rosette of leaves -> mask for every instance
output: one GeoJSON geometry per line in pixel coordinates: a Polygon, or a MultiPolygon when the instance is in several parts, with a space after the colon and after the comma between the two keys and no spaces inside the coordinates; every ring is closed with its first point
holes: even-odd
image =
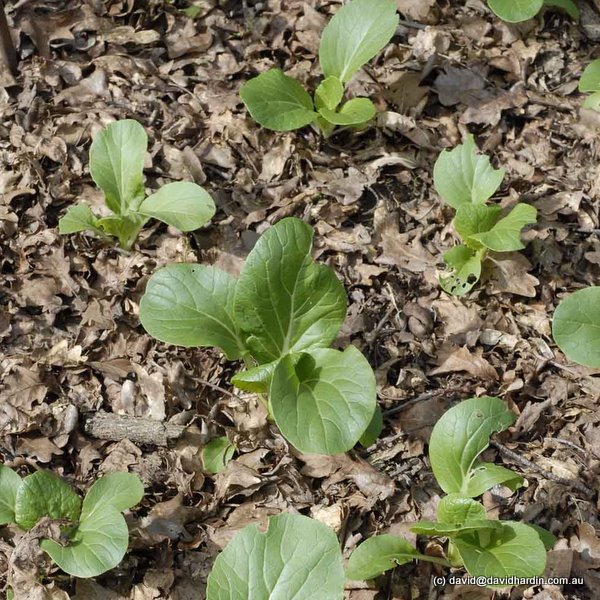
{"type": "Polygon", "coordinates": [[[40,546],[62,570],[71,575],[82,578],[95,577],[113,568],[121,562],[127,550],[129,535],[128,528],[122,512],[137,504],[143,496],[143,487],[137,475],[123,472],[110,473],[98,479],[91,487],[82,502],[77,492],[58,477],[48,472],[39,471],[22,479],[17,473],[4,465],[0,465],[0,525],[13,523],[25,531],[29,530],[45,517],[55,520],[61,525],[62,540],[42,539],[40,546]]]}
{"type": "Polygon", "coordinates": [[[185,232],[194,230],[206,224],[215,214],[215,205],[209,193],[194,182],[176,182],[168,183],[146,198],[145,191],[143,169],[148,143],[147,135],[141,124],[134,120],[123,120],[109,124],[94,138],[90,150],[90,172],[94,181],[103,192],[106,206],[112,214],[102,217],[95,216],[87,203],[83,202],[69,208],[59,222],[59,233],[67,234],[83,231],[91,231],[102,237],[115,236],[121,247],[127,249],[134,243],[140,231],[151,217],[185,232]]]}
{"type": "Polygon", "coordinates": [[[519,522],[488,519],[483,505],[473,499],[499,483],[514,490],[522,484],[522,478],[506,468],[490,463],[482,462],[478,457],[488,447],[490,435],[505,430],[516,419],[500,399],[489,397],[467,399],[446,412],[434,427],[430,440],[429,456],[433,472],[440,486],[448,494],[440,500],[437,509],[437,521],[420,521],[410,529],[417,534],[444,538],[448,541],[446,557],[432,556],[420,552],[404,538],[388,534],[372,537],[360,545],[351,555],[346,572],[347,578],[355,580],[371,579],[396,566],[415,560],[422,560],[450,567],[463,566],[471,576],[489,578],[534,577],[544,572],[546,561],[546,551],[554,545],[555,537],[543,528],[519,522]]]}
{"type": "Polygon", "coordinates": [[[329,454],[342,453],[352,448],[364,434],[370,443],[374,436],[372,423],[377,424],[375,377],[368,361],[356,347],[350,346],[342,351],[330,348],[343,322],[346,311],[345,293],[342,285],[331,269],[312,260],[311,253],[313,232],[310,226],[297,218],[285,218],[264,232],[250,253],[238,279],[214,267],[197,264],[174,264],[157,271],[149,280],[140,305],[140,321],[149,334],[164,342],[187,347],[216,346],[231,360],[243,359],[248,369],[233,376],[232,383],[240,389],[265,395],[269,413],[286,439],[302,452],[329,454]]]}
{"type": "Polygon", "coordinates": [[[574,0],[488,0],[488,4],[491,10],[500,18],[505,21],[513,23],[525,21],[534,17],[544,8],[557,8],[565,11],[573,20],[578,20],[580,12],[578,7],[574,0]]]}
{"type": "Polygon", "coordinates": [[[262,533],[256,525],[248,525],[232,539],[215,561],[207,582],[207,600],[237,600],[254,598],[258,599],[285,600],[342,600],[344,596],[344,574],[341,550],[335,534],[327,525],[304,516],[293,514],[282,514],[270,518],[267,531],[262,533]]]}
{"type": "Polygon", "coordinates": [[[520,238],[523,227],[536,222],[536,208],[526,204],[518,204],[503,216],[501,206],[486,204],[490,197],[497,191],[504,177],[504,169],[493,169],[488,156],[477,154],[473,136],[469,135],[463,144],[450,151],[442,151],[434,166],[434,185],[437,192],[444,201],[456,210],[453,224],[463,243],[452,248],[443,254],[444,261],[449,269],[449,273],[440,277],[440,285],[446,292],[459,296],[468,293],[481,277],[482,264],[489,252],[507,252],[525,248],[520,238]]]}
{"type": "Polygon", "coordinates": [[[357,71],[383,49],[395,33],[399,20],[394,2],[390,0],[352,0],[339,9],[323,31],[319,49],[319,59],[324,78],[316,90],[313,99],[298,80],[284,74],[280,69],[271,69],[250,80],[241,87],[240,96],[254,120],[264,127],[277,131],[288,131],[314,124],[327,136],[331,133],[336,125],[361,127],[375,116],[376,110],[371,100],[364,97],[351,99],[342,103],[346,85],[357,71]]]}

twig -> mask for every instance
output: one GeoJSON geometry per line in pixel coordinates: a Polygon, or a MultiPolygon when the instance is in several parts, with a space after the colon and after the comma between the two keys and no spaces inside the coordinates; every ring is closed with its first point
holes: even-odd
{"type": "Polygon", "coordinates": [[[517,453],[507,448],[503,445],[495,441],[491,441],[491,445],[500,451],[500,453],[504,455],[522,466],[526,469],[538,473],[547,479],[568,487],[576,489],[587,495],[592,496],[595,492],[579,481],[562,478],[540,467],[531,461],[523,457],[517,453]]]}

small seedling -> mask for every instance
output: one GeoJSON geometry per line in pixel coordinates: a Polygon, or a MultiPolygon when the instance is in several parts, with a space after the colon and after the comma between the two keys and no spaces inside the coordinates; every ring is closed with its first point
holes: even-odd
{"type": "Polygon", "coordinates": [[[256,525],[249,525],[236,535],[216,559],[208,579],[207,590],[207,600],[270,599],[317,600],[342,600],[344,593],[344,574],[341,550],[335,534],[327,525],[307,517],[295,514],[282,514],[270,518],[268,529],[265,533],[260,532],[256,525]]]}
{"type": "Polygon", "coordinates": [[[111,569],[120,563],[126,553],[129,537],[128,526],[121,512],[137,504],[143,496],[143,487],[138,477],[130,473],[118,472],[108,474],[98,479],[91,487],[82,502],[78,494],[57,476],[47,472],[39,471],[22,479],[17,473],[4,465],[0,465],[0,525],[13,523],[27,532],[45,517],[59,521],[64,544],[48,538],[42,540],[40,546],[62,570],[71,575],[82,578],[94,577],[111,569]]]}
{"type": "Polygon", "coordinates": [[[535,223],[537,210],[528,204],[518,204],[502,218],[500,205],[486,205],[487,200],[497,191],[504,177],[504,169],[493,169],[487,156],[476,154],[474,138],[470,134],[463,144],[450,151],[442,151],[434,166],[434,186],[441,198],[456,210],[454,226],[463,243],[452,248],[443,255],[444,261],[450,269],[450,274],[440,277],[440,285],[446,292],[460,296],[470,291],[480,278],[483,263],[489,251],[500,252],[514,251],[525,248],[520,239],[521,231],[525,225],[535,223]]]}
{"type": "Polygon", "coordinates": [[[553,316],[552,329],[554,339],[559,347],[570,360],[585,366],[600,368],[600,338],[598,334],[600,327],[600,287],[593,286],[575,292],[561,301],[553,316]]]}
{"type": "Polygon", "coordinates": [[[343,351],[329,348],[341,327],[346,311],[345,289],[331,269],[312,260],[311,252],[313,232],[310,226],[297,218],[285,218],[262,235],[249,255],[238,279],[214,267],[197,264],[174,264],[157,271],[149,280],[140,305],[140,320],[147,332],[160,341],[187,347],[218,346],[229,360],[243,359],[248,369],[233,376],[232,383],[242,390],[268,395],[268,411],[286,439],[302,452],[329,454],[341,453],[351,449],[367,430],[366,441],[374,439],[370,423],[377,419],[375,378],[369,363],[356,347],[350,346],[343,351]]]}
{"type": "Polygon", "coordinates": [[[488,578],[487,585],[502,587],[502,578],[538,576],[545,570],[546,550],[552,547],[555,541],[554,536],[542,528],[514,521],[487,520],[485,506],[472,499],[498,484],[503,484],[513,490],[521,486],[522,478],[504,467],[480,461],[478,457],[488,447],[490,435],[504,430],[514,422],[515,418],[500,399],[488,397],[466,399],[445,413],[435,426],[430,439],[429,456],[433,472],[441,488],[448,494],[441,499],[437,508],[437,522],[420,521],[410,529],[417,534],[446,538],[448,542],[446,558],[422,554],[405,539],[394,535],[386,534],[370,538],[358,547],[350,557],[346,574],[349,579],[358,580],[371,579],[394,567],[417,559],[447,566],[464,566],[471,576],[488,578]]]}
{"type": "Polygon", "coordinates": [[[215,206],[211,197],[203,188],[192,182],[173,182],[165,185],[149,196],[145,198],[143,168],[148,142],[144,128],[136,120],[125,120],[112,123],[95,136],[90,149],[90,172],[93,179],[104,193],[106,206],[114,214],[99,218],[93,214],[88,204],[83,202],[69,208],[66,214],[59,220],[59,233],[66,234],[89,230],[102,237],[113,236],[118,238],[120,246],[126,249],[130,248],[141,230],[150,218],[154,218],[183,231],[192,231],[206,224],[215,213],[215,206]]]}
{"type": "Polygon", "coordinates": [[[572,0],[488,0],[488,4],[491,10],[501,19],[508,22],[513,23],[525,21],[534,17],[545,7],[550,8],[558,8],[564,10],[573,20],[579,20],[579,9],[576,3],[572,0]]]}
{"type": "Polygon", "coordinates": [[[277,131],[289,131],[314,123],[327,137],[336,125],[351,126],[363,126],[375,116],[376,108],[369,98],[353,98],[341,105],[346,85],[357,71],[383,49],[395,33],[399,20],[394,2],[387,0],[351,0],[338,11],[323,31],[319,51],[319,61],[325,78],[316,89],[313,100],[300,82],[286,75],[280,69],[271,69],[245,83],[240,90],[240,96],[254,120],[264,127],[277,131]]]}

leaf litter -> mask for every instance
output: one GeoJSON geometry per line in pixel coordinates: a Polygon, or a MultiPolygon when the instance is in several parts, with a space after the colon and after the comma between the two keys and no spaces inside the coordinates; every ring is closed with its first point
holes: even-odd
{"type": "MultiPolygon", "coordinates": [[[[559,576],[584,576],[584,587],[514,589],[512,598],[598,598],[600,421],[598,371],[570,365],[551,341],[549,322],[559,298],[598,279],[598,119],[580,106],[576,80],[589,60],[600,18],[593,3],[583,11],[582,29],[556,12],[519,26],[503,24],[477,3],[397,2],[402,21],[389,48],[349,84],[351,94],[371,96],[381,112],[377,125],[355,133],[342,129],[325,142],[310,131],[277,134],[254,126],[238,98],[239,85],[266,68],[279,67],[305,82],[314,81],[319,34],[334,6],[329,3],[271,0],[258,4],[194,0],[183,13],[184,3],[59,1],[8,4],[7,11],[21,60],[19,75],[1,79],[0,194],[1,296],[0,327],[0,417],[3,462],[25,474],[46,467],[86,491],[99,474],[129,468],[144,480],[144,502],[128,515],[131,549],[115,574],[71,582],[50,572],[32,544],[18,573],[26,598],[202,599],[211,563],[236,530],[280,512],[302,511],[334,527],[346,553],[373,533],[406,531],[410,522],[433,516],[440,492],[429,472],[425,444],[434,421],[457,400],[478,394],[502,395],[519,418],[498,444],[486,452],[525,475],[529,486],[513,502],[494,489],[483,500],[504,518],[534,519],[560,538],[548,562],[559,576]],[[212,349],[180,349],[153,341],[139,325],[139,302],[151,273],[171,262],[211,262],[234,274],[266,226],[290,214],[306,219],[316,227],[314,254],[342,276],[350,304],[340,343],[353,343],[366,353],[375,371],[386,428],[374,446],[347,456],[322,457],[299,454],[270,426],[259,403],[228,388],[232,368],[212,349]],[[88,173],[88,152],[92,137],[110,121],[137,118],[150,136],[145,172],[149,189],[174,180],[192,181],[212,192],[218,211],[212,225],[185,236],[159,222],[147,226],[132,253],[122,252],[91,236],[59,236],[56,227],[68,207],[83,199],[99,211],[103,202],[88,173]],[[495,164],[507,168],[501,195],[531,203],[541,214],[525,252],[495,259],[481,286],[464,299],[449,298],[436,284],[442,253],[456,243],[449,213],[433,190],[432,169],[438,151],[461,142],[468,128],[495,164]],[[116,437],[114,420],[107,425],[113,437],[92,435],[84,423],[101,414],[159,424],[154,439],[133,440],[116,437]],[[224,434],[237,446],[235,458],[216,476],[202,471],[201,447],[224,434]],[[591,497],[567,482],[576,481],[597,493],[591,497]]],[[[430,593],[430,564],[399,566],[380,588],[348,587],[347,599],[424,598],[430,593]]],[[[491,598],[489,590],[448,585],[434,594],[441,598],[491,598]]],[[[11,558],[5,543],[0,550],[4,585],[11,558]]]]}

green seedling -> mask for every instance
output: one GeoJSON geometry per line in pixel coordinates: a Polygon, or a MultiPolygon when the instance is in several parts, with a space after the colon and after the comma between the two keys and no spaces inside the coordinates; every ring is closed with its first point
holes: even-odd
{"type": "Polygon", "coordinates": [[[248,369],[233,376],[232,383],[240,389],[267,395],[268,412],[286,439],[302,452],[332,454],[344,452],[352,448],[366,431],[367,442],[374,438],[370,422],[377,419],[375,378],[369,363],[356,347],[350,346],[342,351],[330,348],[343,322],[346,311],[345,289],[331,269],[312,260],[311,253],[313,232],[310,226],[297,218],[285,218],[270,228],[261,236],[247,258],[238,279],[214,267],[197,264],[174,264],[157,271],[150,279],[140,305],[140,320],[147,332],[160,341],[187,347],[218,346],[229,360],[243,359],[248,369]]]}
{"type": "Polygon", "coordinates": [[[589,92],[590,94],[583,102],[582,107],[593,110],[600,111],[600,59],[596,59],[589,64],[584,70],[580,79],[578,88],[580,92],[589,92]]]}
{"type": "Polygon", "coordinates": [[[95,137],[90,149],[90,172],[93,179],[104,193],[106,207],[114,214],[102,217],[95,216],[88,205],[83,202],[69,208],[59,222],[59,233],[67,234],[83,231],[91,231],[102,237],[114,236],[118,238],[120,246],[128,250],[134,242],[140,231],[151,217],[183,231],[192,231],[206,224],[215,213],[215,206],[211,197],[203,188],[192,182],[173,182],[165,185],[149,196],[145,196],[143,169],[148,143],[147,135],[141,124],[134,120],[124,120],[111,123],[95,137]]]}
{"type": "Polygon", "coordinates": [[[300,82],[286,75],[279,69],[271,69],[250,80],[241,87],[240,95],[253,119],[264,127],[277,131],[291,131],[311,124],[318,127],[326,137],[330,134],[336,125],[362,127],[375,116],[376,110],[370,99],[364,97],[351,99],[342,104],[346,85],[357,71],[383,49],[393,36],[399,21],[394,2],[387,0],[352,0],[338,10],[323,32],[319,50],[319,59],[324,78],[316,90],[313,99],[300,82]]]}
{"type": "Polygon", "coordinates": [[[270,518],[268,529],[263,534],[255,524],[247,526],[235,536],[215,561],[207,583],[207,600],[274,599],[313,600],[342,600],[344,596],[344,574],[341,550],[335,534],[327,525],[304,516],[295,514],[282,514],[270,518]]]}
{"type": "Polygon", "coordinates": [[[209,473],[216,474],[224,470],[227,465],[232,458],[236,450],[235,445],[231,443],[227,437],[223,436],[212,440],[202,448],[201,456],[204,469],[209,473]]]}
{"type": "Polygon", "coordinates": [[[560,302],[553,316],[552,331],[555,342],[569,359],[582,365],[596,368],[600,368],[600,338],[597,333],[600,329],[600,288],[595,286],[580,290],[568,296],[560,302]]]}
{"type": "Polygon", "coordinates": [[[463,144],[450,151],[442,151],[434,166],[434,185],[437,192],[445,202],[456,210],[453,224],[463,243],[452,248],[443,255],[444,261],[450,270],[449,274],[440,277],[440,285],[447,292],[460,297],[470,291],[480,278],[483,263],[489,251],[498,252],[516,251],[524,248],[520,238],[522,227],[536,222],[536,208],[526,204],[518,204],[507,214],[502,217],[500,205],[486,205],[487,200],[497,191],[504,177],[504,169],[493,169],[487,156],[477,154],[473,136],[469,135],[463,144]]]}
{"type": "Polygon", "coordinates": [[[41,541],[41,547],[62,570],[71,575],[82,578],[94,577],[111,569],[120,563],[127,550],[129,535],[128,528],[122,512],[137,504],[143,496],[143,487],[137,476],[122,472],[110,473],[100,478],[92,485],[83,501],[75,491],[58,477],[48,472],[39,471],[22,479],[17,473],[4,465],[0,465],[0,525],[13,523],[23,530],[28,531],[44,518],[58,521],[61,526],[61,542],[46,538],[41,541]]]}
{"type": "Polygon", "coordinates": [[[463,566],[471,576],[490,578],[489,585],[503,587],[502,579],[512,577],[534,577],[544,572],[546,561],[546,552],[555,542],[554,536],[542,528],[514,521],[488,520],[484,506],[472,498],[500,483],[514,490],[522,484],[522,478],[506,468],[490,463],[482,462],[478,457],[488,447],[490,435],[505,430],[516,419],[500,399],[489,397],[467,399],[445,413],[435,426],[430,439],[429,456],[433,472],[440,486],[448,494],[440,500],[437,509],[437,521],[420,521],[410,529],[417,534],[444,538],[448,540],[446,558],[422,554],[405,539],[394,535],[386,534],[370,538],[358,547],[350,557],[346,573],[347,579],[369,580],[396,566],[415,560],[422,560],[450,567],[463,566]]]}
{"type": "Polygon", "coordinates": [[[572,19],[579,20],[580,13],[577,4],[572,0],[488,0],[488,4],[491,10],[501,19],[508,22],[513,23],[525,21],[534,17],[544,8],[556,8],[564,10],[572,19]]]}

